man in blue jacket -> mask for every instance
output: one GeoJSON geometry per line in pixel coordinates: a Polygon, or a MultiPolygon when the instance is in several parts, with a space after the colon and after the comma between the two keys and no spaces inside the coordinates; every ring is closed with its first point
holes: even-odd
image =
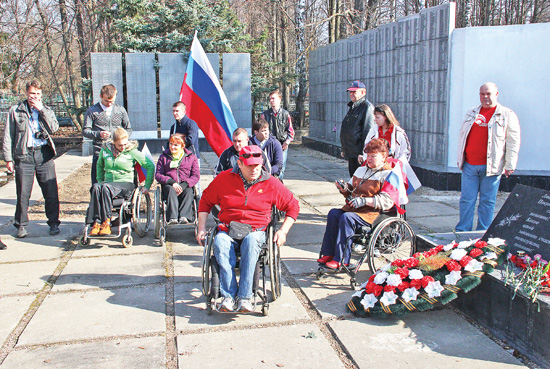
{"type": "Polygon", "coordinates": [[[183,102],[179,101],[174,103],[172,109],[174,117],[176,121],[170,128],[170,137],[175,133],[179,133],[185,136],[186,147],[196,156],[200,164],[199,140],[198,137],[198,127],[197,123],[186,116],[186,106],[183,102]]]}
{"type": "Polygon", "coordinates": [[[266,169],[272,176],[278,177],[283,167],[283,151],[280,142],[272,135],[270,135],[269,124],[265,119],[260,117],[252,125],[253,135],[250,139],[250,144],[255,145],[260,147],[264,153],[267,160],[265,163],[266,169]]]}

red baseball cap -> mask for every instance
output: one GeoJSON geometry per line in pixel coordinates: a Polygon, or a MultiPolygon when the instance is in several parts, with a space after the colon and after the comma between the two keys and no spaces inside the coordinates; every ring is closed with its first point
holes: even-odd
{"type": "Polygon", "coordinates": [[[239,153],[239,157],[242,161],[244,165],[252,165],[263,164],[263,156],[260,147],[255,145],[246,146],[241,149],[239,153]]]}

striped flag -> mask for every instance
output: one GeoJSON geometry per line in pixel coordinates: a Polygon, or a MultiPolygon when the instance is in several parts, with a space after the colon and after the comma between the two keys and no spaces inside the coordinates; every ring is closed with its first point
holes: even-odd
{"type": "Polygon", "coordinates": [[[421,187],[421,183],[415,173],[413,169],[410,165],[406,159],[400,159],[402,163],[405,175],[406,175],[405,180],[405,186],[407,190],[407,195],[411,194],[420,187],[421,187]]]}
{"type": "Polygon", "coordinates": [[[408,203],[407,191],[405,187],[405,182],[403,169],[401,161],[396,159],[391,158],[387,161],[394,167],[390,173],[386,178],[381,190],[383,192],[389,194],[394,202],[397,211],[401,214],[405,213],[405,210],[399,207],[408,203]]]}
{"type": "Polygon", "coordinates": [[[180,93],[180,100],[186,104],[186,114],[197,123],[199,127],[203,132],[209,144],[215,153],[219,156],[224,150],[232,145],[232,133],[237,127],[237,125],[226,97],[220,85],[217,77],[197,37],[197,31],[195,33],[185,74],[180,93]]]}
{"type": "MultiPolygon", "coordinates": [[[[140,164],[136,162],[134,166],[136,170],[138,175],[138,179],[139,183],[140,183],[144,182],[147,176],[147,172],[146,168],[143,168],[140,164]]],[[[153,163],[154,163],[152,155],[149,150],[146,143],[145,143],[141,151],[145,156],[147,158],[153,163]]],[[[153,176],[154,178],[154,174],[153,172],[153,176]]]]}

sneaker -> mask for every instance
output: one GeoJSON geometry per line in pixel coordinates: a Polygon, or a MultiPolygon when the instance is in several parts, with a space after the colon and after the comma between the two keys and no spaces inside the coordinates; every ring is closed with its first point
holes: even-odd
{"type": "Polygon", "coordinates": [[[240,299],[239,298],[237,311],[246,313],[251,312],[255,311],[254,310],[253,306],[250,300],[251,299],[240,299]]]}
{"type": "Polygon", "coordinates": [[[219,307],[219,311],[222,312],[233,312],[234,310],[234,302],[233,298],[229,297],[225,297],[219,307]]]}
{"type": "Polygon", "coordinates": [[[171,219],[166,223],[169,225],[178,224],[178,220],[176,219],[171,219]]]}
{"type": "Polygon", "coordinates": [[[25,226],[20,226],[16,234],[16,238],[23,238],[27,237],[28,233],[25,226]]]}
{"type": "Polygon", "coordinates": [[[89,236],[97,236],[99,234],[100,228],[100,224],[98,222],[94,222],[94,223],[90,232],[89,231],[89,236]]]}
{"type": "Polygon", "coordinates": [[[179,218],[179,223],[182,224],[186,224],[190,223],[188,219],[186,217],[183,217],[179,218]]]}
{"type": "Polygon", "coordinates": [[[100,229],[98,235],[100,236],[111,235],[111,233],[110,220],[106,220],[101,224],[100,229]]]}
{"type": "Polygon", "coordinates": [[[55,224],[51,226],[50,227],[50,235],[56,235],[60,233],[59,225],[55,224]]]}
{"type": "Polygon", "coordinates": [[[0,240],[0,250],[4,250],[7,249],[7,245],[5,244],[0,240]]]}

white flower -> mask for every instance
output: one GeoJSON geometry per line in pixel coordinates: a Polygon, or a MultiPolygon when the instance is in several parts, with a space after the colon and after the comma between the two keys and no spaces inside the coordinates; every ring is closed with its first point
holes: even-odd
{"type": "Polygon", "coordinates": [[[392,267],[391,263],[386,264],[384,267],[382,267],[381,271],[383,272],[387,272],[392,267]]]}
{"type": "Polygon", "coordinates": [[[361,297],[361,295],[363,291],[364,290],[359,290],[355,292],[352,296],[353,297],[361,297]]]}
{"type": "Polygon", "coordinates": [[[385,282],[385,281],[389,274],[385,272],[380,272],[375,276],[374,281],[374,283],[379,284],[379,285],[385,282]]]}
{"type": "Polygon", "coordinates": [[[411,269],[410,271],[409,269],[409,274],[408,276],[411,280],[416,279],[421,279],[424,277],[422,271],[418,269],[411,269]]]}
{"type": "Polygon", "coordinates": [[[368,282],[367,280],[365,283],[364,281],[363,285],[362,283],[360,287],[361,290],[365,288],[368,282]]]}
{"type": "Polygon", "coordinates": [[[500,246],[505,244],[505,240],[504,239],[496,238],[489,238],[487,242],[489,244],[495,246],[500,246]]]}
{"type": "Polygon", "coordinates": [[[458,244],[457,248],[462,249],[466,248],[471,246],[475,241],[469,240],[467,241],[462,241],[458,244]]]}
{"type": "Polygon", "coordinates": [[[490,260],[497,259],[497,256],[495,252],[489,252],[484,255],[481,256],[481,260],[489,259],[490,260]]]}
{"type": "Polygon", "coordinates": [[[433,282],[429,282],[427,286],[426,285],[425,290],[430,298],[437,297],[439,297],[444,289],[441,285],[439,281],[435,281],[433,282]]]}
{"type": "Polygon", "coordinates": [[[386,280],[387,285],[394,286],[398,286],[401,282],[402,281],[401,277],[397,274],[392,274],[388,276],[386,280]]]}
{"type": "Polygon", "coordinates": [[[454,249],[450,255],[450,258],[456,260],[456,261],[460,261],[463,257],[467,255],[467,251],[464,249],[454,249]]]}
{"type": "Polygon", "coordinates": [[[419,293],[414,287],[410,287],[412,288],[405,289],[405,290],[402,295],[402,298],[407,302],[413,301],[416,300],[419,293]]]}
{"type": "Polygon", "coordinates": [[[459,271],[451,271],[445,278],[445,284],[454,285],[461,279],[462,279],[461,272],[459,271]]]}
{"type": "Polygon", "coordinates": [[[464,269],[467,271],[472,272],[479,271],[483,269],[483,263],[476,260],[477,259],[472,259],[466,266],[464,269]]]}
{"type": "Polygon", "coordinates": [[[374,307],[378,300],[375,296],[374,294],[366,294],[362,300],[361,299],[361,303],[364,307],[366,309],[374,307]]]}
{"type": "Polygon", "coordinates": [[[457,244],[454,242],[452,242],[444,246],[443,250],[446,251],[452,250],[452,249],[456,247],[457,244]]]}
{"type": "Polygon", "coordinates": [[[395,304],[398,297],[394,292],[384,292],[383,296],[380,300],[380,302],[387,306],[395,304]]]}

